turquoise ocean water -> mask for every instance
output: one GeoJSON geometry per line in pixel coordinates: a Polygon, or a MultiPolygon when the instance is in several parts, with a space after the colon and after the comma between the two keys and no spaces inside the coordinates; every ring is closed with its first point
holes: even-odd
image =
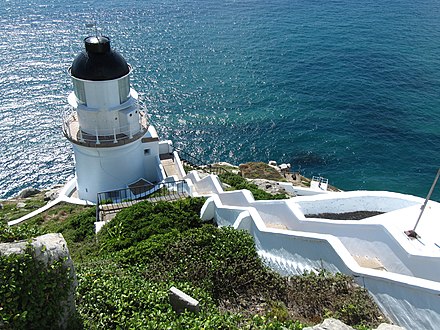
{"type": "MultiPolygon", "coordinates": [[[[440,163],[440,1],[316,0],[203,0],[104,1],[74,0],[0,0],[0,198],[10,197],[26,187],[46,188],[66,181],[74,172],[72,149],[61,133],[61,123],[71,85],[67,71],[75,55],[83,49],[83,38],[93,32],[84,25],[96,19],[100,33],[111,37],[113,45],[134,68],[132,83],[162,138],[172,139],[176,145],[208,162],[223,160],[237,164],[248,161],[270,161],[287,162],[307,176],[320,175],[329,178],[330,183],[346,190],[359,189],[386,190],[426,196],[440,163]]],[[[440,184],[434,198],[440,200],[440,184]]]]}

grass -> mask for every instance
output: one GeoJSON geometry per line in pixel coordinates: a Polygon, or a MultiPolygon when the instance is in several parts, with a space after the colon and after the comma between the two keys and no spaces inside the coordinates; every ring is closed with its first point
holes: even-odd
{"type": "Polygon", "coordinates": [[[267,192],[261,189],[256,185],[247,181],[246,179],[239,175],[229,172],[218,175],[220,180],[224,183],[228,184],[230,186],[229,190],[235,190],[246,189],[250,191],[256,200],[269,200],[282,199],[286,199],[289,197],[284,194],[278,194],[274,195],[267,192]]]}
{"type": "Polygon", "coordinates": [[[0,209],[0,223],[6,223],[13,220],[17,219],[45,205],[46,203],[41,196],[36,197],[32,197],[24,199],[16,200],[8,200],[1,202],[2,206],[0,209]],[[25,203],[25,207],[18,207],[17,204],[20,203],[25,203]]]}
{"type": "Polygon", "coordinates": [[[280,172],[275,169],[267,164],[262,162],[247,162],[249,163],[241,164],[239,167],[241,174],[244,178],[253,179],[263,179],[268,180],[285,182],[286,180],[280,173],[280,172]]]}

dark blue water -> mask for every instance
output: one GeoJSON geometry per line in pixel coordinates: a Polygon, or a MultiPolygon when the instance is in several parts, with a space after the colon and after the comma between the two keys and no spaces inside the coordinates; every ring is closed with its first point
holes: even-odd
{"type": "MultiPolygon", "coordinates": [[[[83,49],[82,39],[93,32],[84,23],[97,20],[99,32],[112,38],[112,44],[134,68],[132,81],[161,137],[172,139],[176,145],[208,162],[223,160],[237,164],[248,161],[269,161],[287,162],[307,176],[324,175],[334,185],[346,190],[357,189],[388,190],[426,196],[440,163],[440,3],[436,1],[311,0],[175,1],[102,1],[53,0],[1,1],[0,16],[0,198],[8,198],[27,186],[46,188],[65,181],[75,173],[71,148],[60,132],[62,115],[68,109],[66,98],[72,87],[66,71],[76,54],[83,49]]],[[[440,200],[440,185],[434,198],[440,200]]]]}

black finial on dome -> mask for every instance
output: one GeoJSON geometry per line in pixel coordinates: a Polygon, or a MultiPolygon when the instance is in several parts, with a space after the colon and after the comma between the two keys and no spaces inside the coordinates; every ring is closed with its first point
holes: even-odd
{"type": "Polygon", "coordinates": [[[98,81],[111,80],[125,76],[130,72],[130,68],[124,58],[117,52],[111,49],[110,44],[110,38],[103,36],[90,36],[84,39],[85,45],[85,50],[76,56],[69,71],[73,77],[86,80],[98,81]]]}

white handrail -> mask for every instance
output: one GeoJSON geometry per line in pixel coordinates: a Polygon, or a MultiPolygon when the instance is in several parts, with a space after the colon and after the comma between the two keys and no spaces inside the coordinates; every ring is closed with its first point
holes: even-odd
{"type": "Polygon", "coordinates": [[[120,143],[126,140],[130,140],[147,130],[148,126],[148,122],[147,117],[144,112],[139,111],[138,131],[134,132],[132,125],[125,125],[115,129],[115,127],[103,130],[99,130],[96,127],[94,133],[87,133],[83,130],[82,130],[75,112],[72,113],[66,116],[63,121],[63,130],[66,137],[71,140],[83,143],[90,143],[94,144],[111,143],[115,144],[120,143]]]}

